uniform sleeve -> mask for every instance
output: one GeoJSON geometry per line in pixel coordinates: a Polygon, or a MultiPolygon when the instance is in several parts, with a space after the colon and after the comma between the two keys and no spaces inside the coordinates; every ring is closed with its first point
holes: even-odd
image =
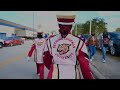
{"type": "Polygon", "coordinates": [[[50,53],[48,46],[48,41],[46,41],[44,52],[44,54],[43,61],[45,65],[49,70],[50,68],[50,67],[52,63],[52,58],[53,58],[51,54],[50,53]]]}
{"type": "Polygon", "coordinates": [[[28,57],[31,57],[35,48],[35,44],[33,44],[28,53],[28,57]]]}
{"type": "Polygon", "coordinates": [[[89,64],[89,58],[87,49],[85,43],[81,41],[80,46],[80,48],[78,52],[79,52],[78,58],[77,56],[79,62],[82,73],[82,74],[85,80],[86,79],[93,79],[93,76],[90,69],[89,64]]]}

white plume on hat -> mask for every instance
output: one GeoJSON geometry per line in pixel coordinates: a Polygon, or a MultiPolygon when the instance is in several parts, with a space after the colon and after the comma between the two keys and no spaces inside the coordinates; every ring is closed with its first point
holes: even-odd
{"type": "Polygon", "coordinates": [[[70,15],[75,15],[75,12],[73,11],[59,11],[61,12],[57,13],[57,15],[63,15],[67,16],[65,15],[70,16],[68,15],[72,16],[70,15]]]}
{"type": "Polygon", "coordinates": [[[73,25],[74,23],[75,16],[76,16],[74,11],[62,11],[60,12],[56,15],[57,17],[58,24],[65,25],[73,25]]]}
{"type": "Polygon", "coordinates": [[[74,11],[61,11],[56,15],[58,19],[59,18],[65,18],[68,19],[66,18],[71,19],[76,17],[74,16],[76,16],[74,11]]]}

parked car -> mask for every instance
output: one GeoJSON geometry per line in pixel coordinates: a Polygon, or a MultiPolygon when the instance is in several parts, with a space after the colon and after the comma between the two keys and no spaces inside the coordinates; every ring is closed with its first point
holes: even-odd
{"type": "MultiPolygon", "coordinates": [[[[110,37],[109,47],[108,51],[109,51],[111,55],[120,55],[120,32],[108,32],[108,34],[110,37]]],[[[101,50],[102,42],[102,32],[98,37],[99,45],[99,46],[101,50]]]]}
{"type": "Polygon", "coordinates": [[[23,45],[25,41],[25,38],[21,38],[23,45]]]}
{"type": "Polygon", "coordinates": [[[4,46],[10,46],[19,45],[23,44],[23,42],[21,38],[19,37],[8,37],[4,39],[4,46]]]}
{"type": "Polygon", "coordinates": [[[24,43],[24,39],[23,41],[20,37],[15,36],[17,37],[14,37],[15,41],[16,41],[16,45],[20,45],[24,43]]]}
{"type": "Polygon", "coordinates": [[[4,46],[13,46],[13,42],[12,39],[7,37],[7,38],[4,39],[4,46]]]}
{"type": "Polygon", "coordinates": [[[4,40],[2,39],[0,39],[0,48],[2,48],[4,44],[4,40]]]}

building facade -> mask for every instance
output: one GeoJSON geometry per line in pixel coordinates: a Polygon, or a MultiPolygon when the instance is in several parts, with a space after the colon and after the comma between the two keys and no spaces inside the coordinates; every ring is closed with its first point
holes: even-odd
{"type": "Polygon", "coordinates": [[[29,27],[14,23],[14,22],[7,21],[2,19],[0,19],[0,38],[3,39],[7,37],[11,37],[18,36],[28,38],[36,37],[37,33],[37,30],[32,31],[34,30],[33,29],[29,27]]]}

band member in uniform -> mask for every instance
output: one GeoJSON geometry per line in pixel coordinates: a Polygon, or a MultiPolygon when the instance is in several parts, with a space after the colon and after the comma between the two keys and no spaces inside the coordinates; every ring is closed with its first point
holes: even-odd
{"type": "Polygon", "coordinates": [[[46,78],[51,79],[92,79],[94,78],[91,72],[89,65],[89,59],[87,49],[85,43],[77,37],[73,36],[70,32],[74,23],[75,15],[71,12],[65,11],[67,12],[61,12],[61,15],[57,15],[57,19],[59,27],[59,33],[61,33],[50,38],[46,41],[45,50],[43,60],[45,65],[49,70],[48,77],[46,78]]]}
{"type": "Polygon", "coordinates": [[[28,54],[28,60],[29,60],[33,53],[34,50],[34,60],[36,64],[37,68],[37,74],[40,75],[40,79],[44,79],[44,68],[43,57],[43,53],[46,40],[43,38],[42,33],[43,32],[38,32],[37,38],[35,39],[33,44],[28,54]]]}

